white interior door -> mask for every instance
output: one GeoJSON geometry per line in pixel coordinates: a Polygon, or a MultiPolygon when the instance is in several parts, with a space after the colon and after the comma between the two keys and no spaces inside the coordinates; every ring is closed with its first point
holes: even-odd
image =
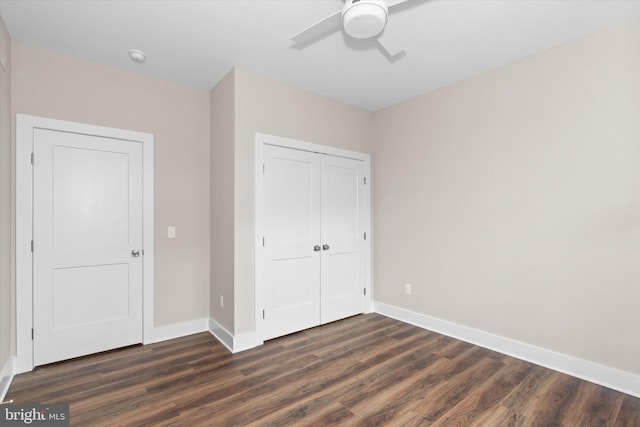
{"type": "Polygon", "coordinates": [[[269,339],[319,325],[320,321],[320,253],[319,249],[320,235],[320,159],[318,154],[267,145],[264,150],[264,214],[263,218],[265,230],[264,243],[264,339],[269,339]]]}
{"type": "Polygon", "coordinates": [[[263,155],[263,225],[265,233],[263,244],[263,339],[273,338],[364,312],[365,308],[365,279],[366,275],[365,236],[367,214],[364,178],[365,168],[364,161],[269,145],[265,145],[263,155]]]}
{"type": "Polygon", "coordinates": [[[365,201],[364,162],[335,156],[323,155],[321,174],[321,236],[323,248],[321,263],[321,324],[326,323],[364,312],[365,300],[364,292],[365,286],[365,201]]]}
{"type": "Polygon", "coordinates": [[[57,131],[35,129],[34,133],[33,218],[34,251],[33,260],[34,366],[142,342],[142,257],[133,254],[142,247],[142,143],[57,131]]]}

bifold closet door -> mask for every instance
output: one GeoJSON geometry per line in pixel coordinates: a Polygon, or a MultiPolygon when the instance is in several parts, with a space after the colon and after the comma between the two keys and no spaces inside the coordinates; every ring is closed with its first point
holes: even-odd
{"type": "Polygon", "coordinates": [[[264,181],[263,222],[265,230],[264,251],[265,256],[263,285],[264,293],[264,339],[269,339],[312,327],[320,324],[320,260],[321,252],[315,248],[320,240],[320,157],[315,153],[266,145],[264,151],[264,181]]]}
{"type": "Polygon", "coordinates": [[[263,318],[264,324],[263,340],[270,339],[364,312],[365,296],[364,222],[365,218],[364,175],[364,162],[356,160],[287,148],[264,145],[263,214],[264,236],[263,318]]]}
{"type": "Polygon", "coordinates": [[[321,262],[321,324],[326,323],[364,312],[365,296],[365,259],[364,255],[365,243],[364,226],[365,222],[364,173],[364,162],[335,156],[323,155],[321,174],[321,236],[323,248],[321,262]]]}

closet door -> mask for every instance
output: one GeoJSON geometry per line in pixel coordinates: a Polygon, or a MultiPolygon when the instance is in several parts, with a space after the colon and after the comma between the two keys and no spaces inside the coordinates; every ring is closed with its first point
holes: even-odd
{"type": "Polygon", "coordinates": [[[362,161],[327,155],[322,155],[321,184],[321,234],[322,244],[321,275],[321,323],[326,323],[364,312],[365,298],[364,294],[365,284],[365,203],[364,162],[362,161]]]}
{"type": "Polygon", "coordinates": [[[265,231],[264,242],[264,330],[263,339],[269,339],[312,327],[320,324],[320,214],[320,156],[314,153],[265,145],[264,152],[264,182],[263,218],[265,231]]]}

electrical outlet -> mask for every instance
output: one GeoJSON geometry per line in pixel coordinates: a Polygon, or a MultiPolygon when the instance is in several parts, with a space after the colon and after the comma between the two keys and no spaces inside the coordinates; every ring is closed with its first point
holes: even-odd
{"type": "Polygon", "coordinates": [[[224,308],[224,300],[223,295],[219,295],[219,306],[220,308],[224,308]]]}
{"type": "Polygon", "coordinates": [[[167,230],[167,237],[172,239],[175,238],[176,238],[176,227],[174,226],[169,226],[167,230]]]}
{"type": "Polygon", "coordinates": [[[412,291],[411,284],[405,284],[404,286],[405,290],[405,294],[410,295],[412,294],[412,291]]]}

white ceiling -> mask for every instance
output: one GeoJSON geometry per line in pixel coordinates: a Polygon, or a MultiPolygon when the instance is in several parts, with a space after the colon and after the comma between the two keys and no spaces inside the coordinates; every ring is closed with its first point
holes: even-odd
{"type": "Polygon", "coordinates": [[[372,111],[379,109],[483,72],[556,45],[585,35],[640,15],[640,0],[411,0],[391,14],[387,31],[391,31],[402,41],[406,54],[391,62],[374,42],[349,39],[342,31],[335,31],[301,48],[294,47],[289,37],[343,6],[341,0],[278,0],[120,1],[88,0],[62,1],[0,0],[0,12],[14,40],[209,90],[235,66],[261,74],[372,111]],[[132,47],[148,53],[147,61],[141,65],[131,61],[127,53],[132,47]]]}

